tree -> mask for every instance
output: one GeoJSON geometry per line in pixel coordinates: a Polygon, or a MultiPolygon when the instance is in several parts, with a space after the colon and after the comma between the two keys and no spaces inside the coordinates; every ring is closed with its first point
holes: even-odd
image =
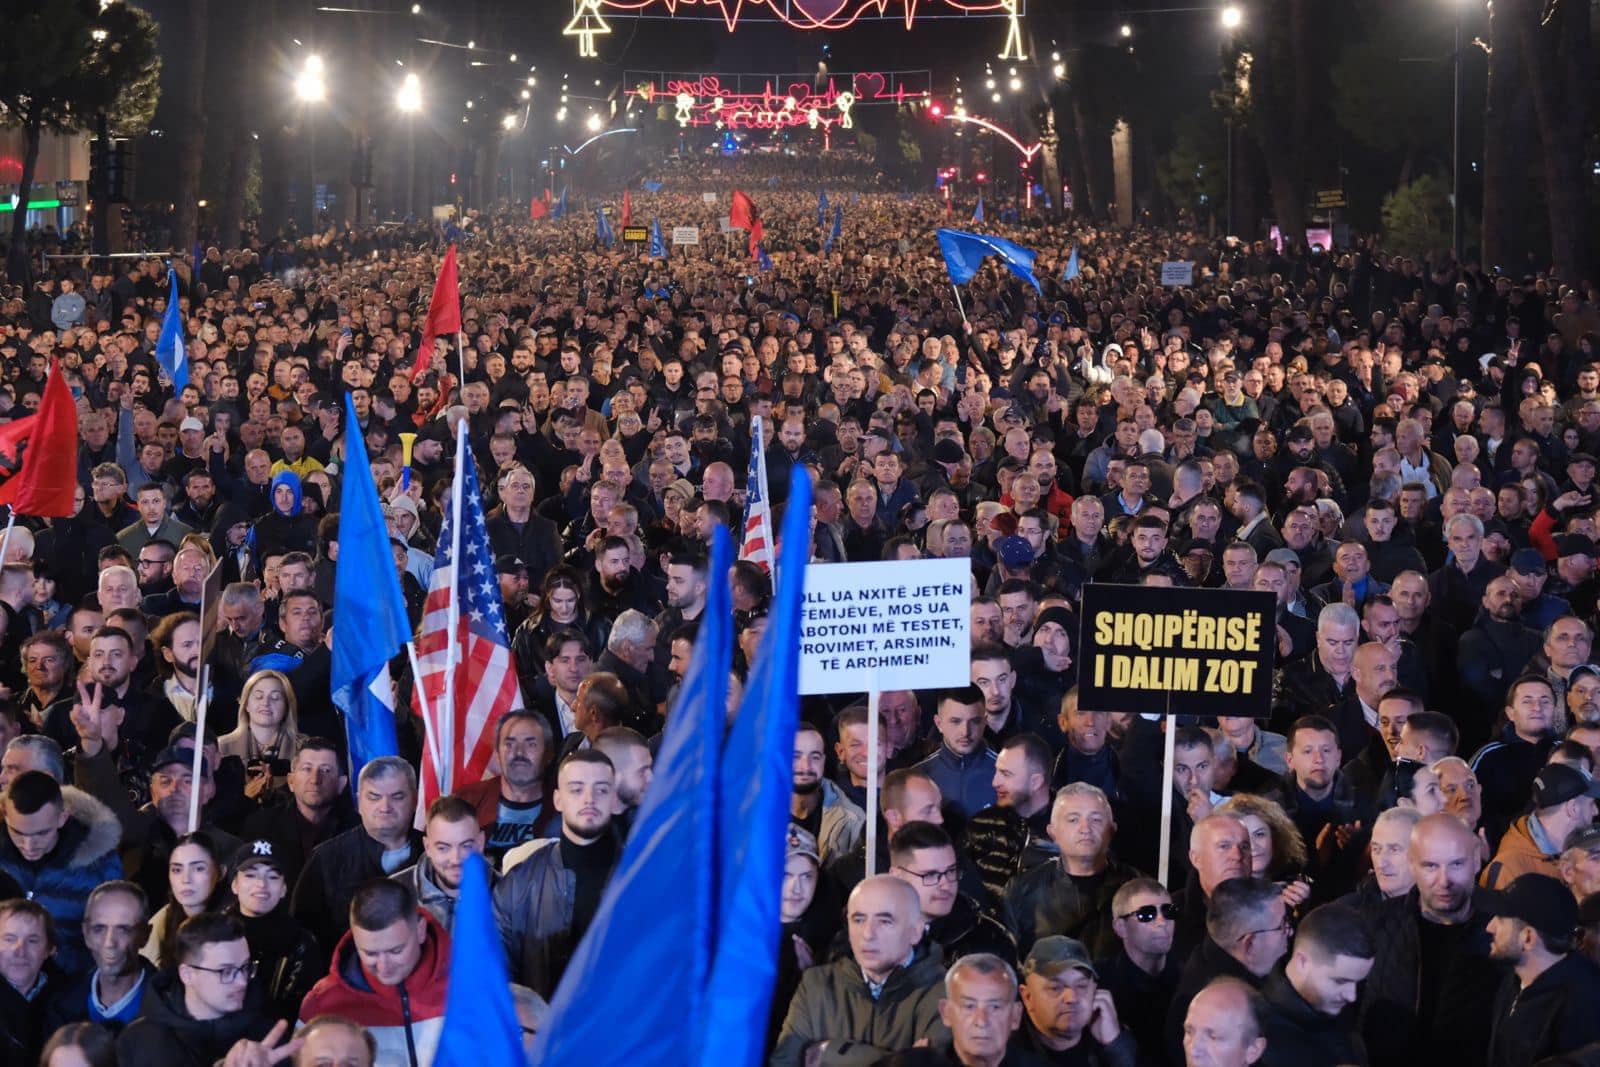
{"type": "MultiPolygon", "coordinates": [[[[24,200],[34,180],[43,133],[70,133],[94,128],[98,116],[105,115],[112,134],[125,136],[142,131],[153,115],[159,91],[160,60],[156,53],[157,26],[146,12],[123,2],[101,8],[99,0],[10,0],[7,32],[0,35],[0,121],[23,129],[27,140],[20,186],[24,200]]],[[[14,211],[6,271],[14,283],[27,278],[26,210],[14,211]]]]}
{"type": "Polygon", "coordinates": [[[209,0],[188,0],[185,58],[188,65],[182,87],[182,121],[177,140],[177,180],[174,216],[173,247],[178,250],[189,249],[198,237],[198,203],[202,165],[205,159],[207,119],[204,101],[209,25],[209,0]]]}
{"type": "Polygon", "coordinates": [[[1156,182],[1161,191],[1177,210],[1201,217],[1211,213],[1226,194],[1226,135],[1217,113],[1203,109],[1177,120],[1175,140],[1171,151],[1156,164],[1156,182]]]}
{"type": "Polygon", "coordinates": [[[1577,283],[1588,266],[1588,181],[1587,147],[1593,72],[1593,56],[1589,4],[1575,0],[1501,0],[1522,13],[1515,24],[1532,88],[1542,151],[1546,203],[1551,235],[1551,263],[1563,282],[1577,283]]]}
{"type": "Polygon", "coordinates": [[[1394,5],[1367,21],[1369,36],[1344,48],[1329,72],[1333,90],[1332,107],[1336,120],[1364,149],[1391,157],[1397,152],[1401,159],[1397,184],[1406,184],[1419,166],[1447,159],[1449,127],[1439,120],[1450,113],[1449,54],[1434,61],[1417,53],[1428,50],[1423,42],[1448,39],[1443,30],[1419,17],[1435,10],[1433,5],[1394,5]]]}
{"type": "Polygon", "coordinates": [[[1499,3],[1489,7],[1489,39],[1485,49],[1488,59],[1488,77],[1485,96],[1482,183],[1481,261],[1487,269],[1507,269],[1520,276],[1531,248],[1528,214],[1531,201],[1529,176],[1530,134],[1534,126],[1532,92],[1526,72],[1517,24],[1532,13],[1514,4],[1499,3]]]}
{"type": "Polygon", "coordinates": [[[1404,185],[1385,197],[1382,209],[1385,247],[1395,252],[1418,258],[1431,257],[1436,261],[1447,254],[1452,242],[1450,192],[1449,183],[1430,174],[1404,185]]]}

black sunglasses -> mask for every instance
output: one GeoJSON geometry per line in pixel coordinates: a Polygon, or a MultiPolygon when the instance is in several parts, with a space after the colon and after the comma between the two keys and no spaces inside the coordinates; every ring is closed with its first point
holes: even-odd
{"type": "Polygon", "coordinates": [[[1155,921],[1158,916],[1174,922],[1180,914],[1179,908],[1174,902],[1158,905],[1153,904],[1142,906],[1117,918],[1124,919],[1132,918],[1144,925],[1155,921]]]}

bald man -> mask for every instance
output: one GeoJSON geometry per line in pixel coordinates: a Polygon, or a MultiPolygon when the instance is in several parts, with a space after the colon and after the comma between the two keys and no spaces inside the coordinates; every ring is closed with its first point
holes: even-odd
{"type": "Polygon", "coordinates": [[[1172,951],[1181,961],[1205,939],[1209,899],[1216,886],[1229,879],[1251,876],[1252,870],[1249,848],[1249,831],[1239,819],[1227,814],[1212,814],[1196,823],[1190,835],[1188,858],[1196,876],[1173,898],[1179,907],[1172,951]]]}
{"type": "Polygon", "coordinates": [[[930,953],[923,942],[924,925],[918,894],[907,882],[885,874],[861,881],[851,893],[845,910],[851,956],[829,964],[820,964],[807,969],[790,1005],[769,1063],[774,1067],[796,1067],[806,1061],[808,1050],[822,1045],[831,1056],[844,1056],[848,1046],[856,1057],[882,1058],[910,1048],[925,1037],[937,1045],[951,1036],[940,1015],[940,1003],[945,991],[943,970],[937,953],[930,953]]]}
{"type": "Polygon", "coordinates": [[[1261,995],[1238,978],[1215,978],[1190,1003],[1183,1025],[1183,1047],[1186,1067],[1249,1067],[1259,1061],[1268,1046],[1261,1028],[1265,1007],[1261,995]]]}
{"type": "Polygon", "coordinates": [[[1412,893],[1383,901],[1372,914],[1376,960],[1363,992],[1363,1032],[1372,1064],[1422,1063],[1483,1064],[1493,1003],[1501,975],[1489,958],[1488,914],[1474,898],[1475,882],[1481,862],[1479,840],[1456,816],[1442,813],[1420,819],[1411,835],[1408,858],[1417,885],[1412,893]]]}

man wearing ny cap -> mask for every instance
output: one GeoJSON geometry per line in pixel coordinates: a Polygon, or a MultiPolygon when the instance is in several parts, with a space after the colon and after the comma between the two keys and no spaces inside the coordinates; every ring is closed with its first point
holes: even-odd
{"type": "Polygon", "coordinates": [[[1580,953],[1573,951],[1580,910],[1570,891],[1556,879],[1540,874],[1526,874],[1515,880],[1490,906],[1491,959],[1511,966],[1494,1002],[1487,1062],[1490,1067],[1529,1067],[1550,1057],[1564,1055],[1600,1040],[1600,968],[1580,953]]]}
{"type": "Polygon", "coordinates": [[[1559,878],[1564,843],[1575,833],[1592,825],[1597,815],[1596,798],[1600,798],[1600,784],[1589,779],[1581,770],[1553,762],[1540,770],[1533,783],[1531,812],[1514,820],[1500,841],[1498,851],[1480,876],[1480,883],[1487,889],[1500,890],[1526,874],[1534,873],[1559,878]]]}
{"type": "Polygon", "coordinates": [[[283,858],[271,840],[260,838],[243,843],[231,858],[227,878],[234,903],[224,910],[239,917],[257,969],[256,974],[278,1018],[294,1020],[302,1000],[326,971],[327,958],[311,933],[290,917],[287,902],[290,887],[283,858]]]}
{"type": "Polygon", "coordinates": [[[1037,940],[1023,963],[1021,994],[1023,1013],[1022,1024],[1010,1041],[1011,1052],[1032,1054],[1038,1062],[1096,1067],[1132,1067],[1138,1056],[1133,1036],[1122,1027],[1110,992],[1100,986],[1098,974],[1083,943],[1064,936],[1054,935],[1037,940]]]}

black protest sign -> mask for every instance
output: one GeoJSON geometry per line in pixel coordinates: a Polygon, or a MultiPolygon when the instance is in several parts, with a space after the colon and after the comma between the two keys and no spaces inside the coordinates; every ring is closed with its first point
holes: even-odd
{"type": "Polygon", "coordinates": [[[1079,706],[1086,710],[1154,714],[1230,715],[1268,718],[1271,706],[1273,657],[1276,647],[1275,596],[1268,592],[1150,587],[1091,582],[1083,587],[1078,679],[1079,706]]]}

